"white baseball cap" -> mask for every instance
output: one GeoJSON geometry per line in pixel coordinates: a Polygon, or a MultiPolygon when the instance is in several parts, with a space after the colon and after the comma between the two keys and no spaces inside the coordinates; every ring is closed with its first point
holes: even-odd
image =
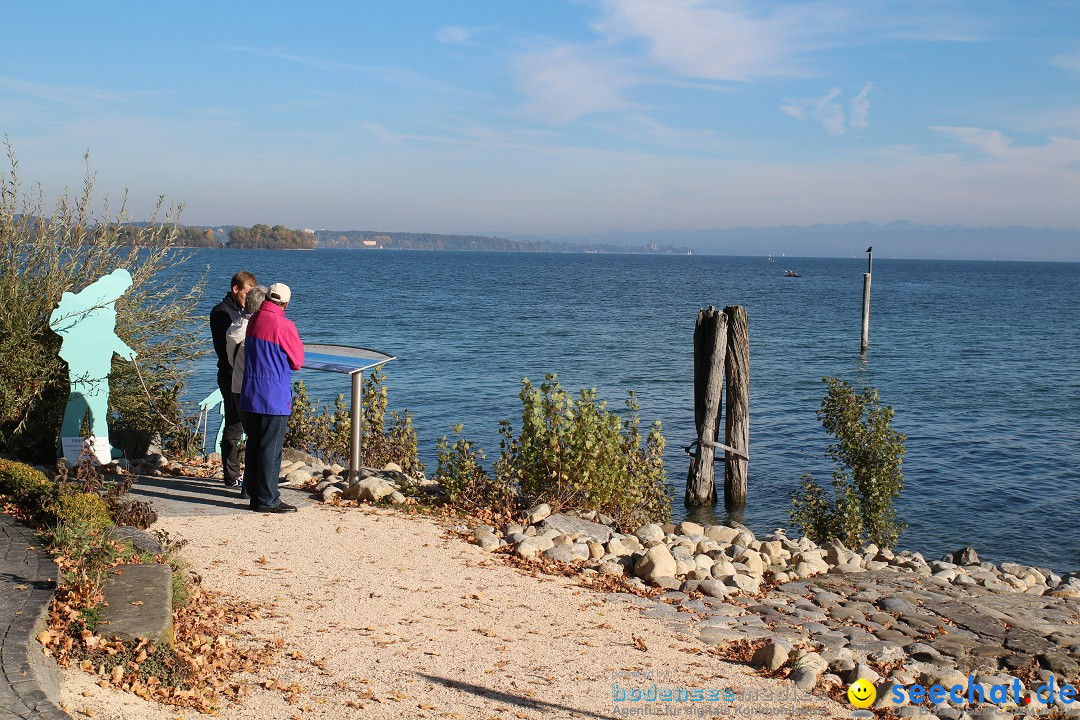
{"type": "Polygon", "coordinates": [[[291,296],[291,290],[285,283],[274,283],[269,286],[267,297],[273,301],[281,303],[286,303],[290,302],[291,296]]]}

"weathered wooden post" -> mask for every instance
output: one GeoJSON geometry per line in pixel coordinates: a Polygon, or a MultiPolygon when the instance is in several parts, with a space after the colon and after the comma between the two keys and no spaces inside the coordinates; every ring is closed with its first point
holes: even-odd
{"type": "Polygon", "coordinates": [[[872,273],[872,245],[866,251],[868,255],[868,270],[863,276],[862,326],[861,339],[861,352],[866,352],[868,348],[870,305],[871,279],[872,273]]]}
{"type": "Polygon", "coordinates": [[[728,306],[724,311],[727,321],[726,383],[727,387],[725,434],[725,503],[728,508],[742,507],[746,504],[747,488],[747,469],[749,438],[749,374],[750,368],[747,312],[742,306],[728,306]]]}
{"type": "Polygon", "coordinates": [[[698,435],[696,451],[690,465],[686,484],[685,503],[690,506],[714,505],[717,497],[714,484],[714,463],[716,443],[719,426],[727,345],[727,315],[711,306],[699,311],[694,334],[694,366],[695,422],[698,435]]]}

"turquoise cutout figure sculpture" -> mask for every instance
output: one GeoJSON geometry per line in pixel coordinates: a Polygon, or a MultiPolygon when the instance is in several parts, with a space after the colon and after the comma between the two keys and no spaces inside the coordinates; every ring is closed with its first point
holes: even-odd
{"type": "MultiPolygon", "coordinates": [[[[225,414],[224,399],[220,389],[216,389],[199,403],[199,408],[207,413],[207,422],[209,415],[209,409],[216,408],[218,413],[223,419],[225,414]]],[[[221,443],[225,427],[223,420],[219,425],[213,448],[219,448],[221,443]]],[[[204,435],[203,448],[205,452],[205,437],[204,435]]]]}
{"type": "Polygon", "coordinates": [[[111,448],[108,443],[108,381],[114,352],[127,360],[134,360],[137,353],[115,334],[116,314],[114,303],[132,285],[132,277],[126,269],[118,269],[92,283],[78,293],[65,292],[50,319],[50,328],[63,338],[59,356],[68,363],[70,390],[60,433],[62,447],[69,448],[73,438],[80,441],[75,447],[81,446],[81,425],[89,410],[91,432],[95,439],[94,448],[99,460],[104,463],[111,462],[111,448]]]}

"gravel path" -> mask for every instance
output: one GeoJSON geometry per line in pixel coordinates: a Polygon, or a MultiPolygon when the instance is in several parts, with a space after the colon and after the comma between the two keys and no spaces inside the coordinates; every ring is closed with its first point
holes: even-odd
{"type": "MultiPolygon", "coordinates": [[[[306,505],[297,513],[277,516],[251,513],[240,509],[210,514],[166,515],[155,525],[190,543],[183,551],[207,588],[274,607],[270,615],[243,627],[260,636],[285,640],[276,662],[245,678],[253,684],[275,679],[281,687],[296,683],[305,689],[291,705],[280,691],[258,687],[239,704],[221,708],[221,717],[241,719],[306,718],[608,718],[646,703],[613,702],[613,686],[732,689],[743,695],[771,691],[773,699],[791,691],[791,683],[757,677],[746,668],[699,652],[705,646],[660,619],[643,617],[637,608],[578,586],[573,578],[525,575],[475,546],[448,535],[433,521],[376,509],[306,505]],[[652,680],[632,673],[653,673],[652,680]]],[[[173,720],[195,713],[145,702],[135,696],[96,686],[94,677],[75,669],[64,673],[63,701],[75,718],[173,720]]],[[[820,706],[825,717],[850,717],[850,707],[806,697],[795,702],[765,701],[746,703],[776,711],[793,706],[802,712],[772,714],[776,717],[805,717],[807,705],[820,706]]],[[[684,717],[731,711],[731,702],[662,703],[684,717]]]]}

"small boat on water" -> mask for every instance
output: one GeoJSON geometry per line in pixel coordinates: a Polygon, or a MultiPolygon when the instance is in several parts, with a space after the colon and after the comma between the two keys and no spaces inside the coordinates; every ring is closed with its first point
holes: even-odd
{"type": "Polygon", "coordinates": [[[801,275],[792,270],[789,270],[785,271],[784,277],[802,277],[801,275]]]}

